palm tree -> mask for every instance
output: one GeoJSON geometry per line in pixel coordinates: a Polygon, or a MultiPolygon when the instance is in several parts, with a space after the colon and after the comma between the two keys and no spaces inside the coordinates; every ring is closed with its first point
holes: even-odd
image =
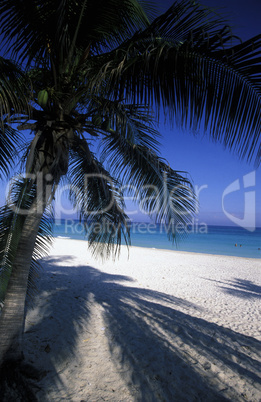
{"type": "Polygon", "coordinates": [[[2,0],[0,7],[2,48],[7,58],[0,59],[1,101],[1,173],[6,174],[19,149],[23,154],[20,171],[26,173],[14,183],[9,204],[1,209],[1,237],[0,242],[2,262],[0,274],[2,283],[0,297],[4,303],[0,318],[0,362],[21,359],[25,301],[32,258],[46,249],[40,230],[50,229],[44,218],[44,213],[51,206],[58,183],[65,178],[71,186],[70,199],[78,209],[80,217],[89,229],[91,223],[99,224],[100,230],[88,230],[89,245],[104,256],[117,253],[123,237],[129,244],[128,218],[125,213],[123,199],[120,189],[123,183],[130,184],[144,201],[144,207],[160,221],[174,222],[169,236],[175,240],[175,224],[188,225],[196,203],[192,186],[185,173],[173,170],[159,155],[159,135],[155,124],[162,112],[172,125],[179,121],[190,129],[204,128],[209,135],[237,152],[240,157],[260,162],[260,141],[261,71],[260,64],[261,34],[243,44],[234,37],[224,21],[194,1],[180,0],[161,16],[153,19],[153,7],[142,0],[2,0]],[[22,130],[30,130],[32,139],[19,148],[22,130]],[[95,154],[93,144],[99,144],[99,152],[95,154]]]}

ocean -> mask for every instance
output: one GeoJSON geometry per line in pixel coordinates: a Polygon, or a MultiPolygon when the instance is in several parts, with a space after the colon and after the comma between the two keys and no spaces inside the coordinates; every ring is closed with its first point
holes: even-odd
{"type": "MultiPolygon", "coordinates": [[[[257,228],[252,232],[237,226],[194,226],[187,230],[188,234],[179,236],[177,243],[168,240],[167,232],[168,228],[165,225],[145,223],[133,223],[130,225],[131,235],[131,245],[134,246],[160,249],[175,250],[199,253],[215,254],[251,258],[261,258],[261,228],[257,228]]],[[[82,225],[79,221],[73,220],[56,220],[54,227],[54,236],[67,238],[84,240],[86,239],[82,225]]]]}

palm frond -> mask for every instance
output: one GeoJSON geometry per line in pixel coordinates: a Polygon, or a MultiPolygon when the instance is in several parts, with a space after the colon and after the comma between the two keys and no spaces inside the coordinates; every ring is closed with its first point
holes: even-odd
{"type": "Polygon", "coordinates": [[[39,228],[38,234],[36,240],[31,262],[31,266],[28,280],[27,297],[27,302],[32,305],[33,304],[34,296],[38,293],[37,281],[39,277],[42,270],[41,262],[42,258],[48,255],[51,246],[53,242],[53,226],[54,220],[53,213],[51,205],[45,210],[45,212],[42,217],[39,228]]]}
{"type": "MultiPolygon", "coordinates": [[[[0,7],[0,12],[1,20],[0,29],[7,52],[11,52],[11,56],[16,58],[20,57],[20,60],[24,61],[28,57],[31,59],[36,57],[48,58],[47,46],[48,42],[48,36],[46,30],[47,22],[50,17],[52,9],[50,6],[50,1],[43,2],[42,4],[34,0],[17,1],[13,0],[2,0],[0,7]]],[[[48,24],[49,29],[53,27],[48,24]]]]}
{"type": "Polygon", "coordinates": [[[21,146],[23,138],[19,131],[12,126],[15,118],[21,117],[21,115],[30,115],[29,97],[30,87],[30,80],[23,74],[18,66],[9,60],[6,60],[2,57],[0,57],[0,146],[1,150],[0,155],[0,180],[3,176],[7,176],[10,170],[14,165],[15,160],[17,156],[17,149],[21,146]]]}
{"type": "Polygon", "coordinates": [[[4,119],[8,119],[11,115],[15,114],[28,113],[29,109],[28,102],[30,86],[30,82],[22,72],[18,65],[11,61],[0,57],[0,111],[1,125],[4,119]]]}
{"type": "Polygon", "coordinates": [[[8,50],[12,48],[14,55],[30,60],[45,59],[50,61],[52,50],[61,62],[65,60],[77,41],[77,48],[86,49],[91,42],[94,51],[110,42],[119,43],[131,34],[138,28],[148,26],[148,19],[142,7],[142,3],[137,0],[87,0],[81,0],[77,2],[73,0],[59,0],[55,1],[47,0],[2,0],[0,7],[1,24],[0,28],[8,50]]]}
{"type": "Polygon", "coordinates": [[[149,107],[144,105],[140,105],[126,104],[117,100],[113,101],[108,99],[104,96],[93,97],[91,108],[93,110],[92,117],[95,127],[99,133],[105,134],[106,136],[116,131],[128,141],[134,144],[144,146],[149,148],[154,152],[159,152],[159,148],[160,144],[159,140],[161,136],[156,127],[155,117],[149,107]]]}
{"type": "Polygon", "coordinates": [[[180,231],[182,234],[186,232],[186,228],[191,222],[196,206],[196,201],[192,185],[184,172],[179,172],[172,169],[167,163],[148,147],[132,142],[133,136],[128,137],[122,136],[120,132],[115,131],[103,139],[102,146],[102,158],[110,164],[111,173],[121,180],[128,193],[132,195],[137,202],[140,202],[140,207],[157,221],[163,223],[167,223],[170,229],[168,235],[173,240],[177,240],[180,231]]]}
{"type": "MultiPolygon", "coordinates": [[[[214,139],[220,141],[246,159],[260,162],[261,142],[261,116],[259,112],[261,105],[261,35],[257,36],[249,41],[235,45],[235,40],[229,27],[225,26],[223,20],[214,18],[207,10],[202,8],[195,2],[185,0],[175,4],[162,16],[157,19],[143,32],[139,32],[115,50],[96,59],[96,72],[93,89],[99,90],[99,82],[106,82],[108,91],[116,99],[125,98],[125,101],[136,104],[145,103],[159,111],[162,105],[166,116],[175,124],[179,121],[194,131],[202,127],[214,139]]],[[[90,68],[90,83],[94,74],[90,68]]]]}
{"type": "Polygon", "coordinates": [[[3,179],[3,177],[7,177],[10,171],[14,166],[18,155],[17,151],[21,146],[23,138],[19,131],[12,128],[9,124],[0,125],[0,150],[1,148],[0,157],[0,179],[3,179]]]}
{"type": "Polygon", "coordinates": [[[117,187],[117,183],[103,167],[90,151],[86,141],[76,137],[74,145],[71,152],[71,161],[68,175],[71,187],[70,198],[75,208],[78,209],[80,220],[85,223],[87,240],[94,253],[104,258],[111,255],[115,257],[118,253],[123,237],[127,246],[130,242],[127,215],[123,212],[124,204],[122,196],[119,192],[117,187]]]}

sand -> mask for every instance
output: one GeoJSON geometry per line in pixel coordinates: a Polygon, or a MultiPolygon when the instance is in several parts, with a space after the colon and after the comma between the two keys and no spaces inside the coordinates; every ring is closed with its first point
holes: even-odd
{"type": "Polygon", "coordinates": [[[56,239],[50,255],[43,260],[43,272],[39,281],[39,291],[33,308],[29,308],[26,317],[25,342],[25,358],[43,372],[36,391],[39,401],[185,401],[261,401],[261,335],[260,331],[261,299],[261,260],[132,247],[128,259],[126,247],[122,248],[120,259],[115,262],[109,261],[103,263],[92,258],[85,242],[65,239],[56,239]]]}

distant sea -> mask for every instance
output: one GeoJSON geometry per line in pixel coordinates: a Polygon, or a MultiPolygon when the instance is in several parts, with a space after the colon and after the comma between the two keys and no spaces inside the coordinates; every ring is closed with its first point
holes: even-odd
{"type": "MultiPolygon", "coordinates": [[[[261,228],[257,228],[252,232],[240,227],[228,226],[216,226],[196,227],[187,230],[188,234],[179,236],[178,242],[173,244],[168,238],[166,231],[167,228],[163,225],[158,224],[138,223],[133,223],[130,225],[131,233],[131,245],[134,246],[160,249],[175,250],[199,253],[213,254],[242,257],[251,258],[261,258],[261,228]]],[[[84,230],[80,222],[76,221],[69,221],[61,220],[55,222],[54,231],[54,236],[75,239],[85,240],[84,230]]]]}

